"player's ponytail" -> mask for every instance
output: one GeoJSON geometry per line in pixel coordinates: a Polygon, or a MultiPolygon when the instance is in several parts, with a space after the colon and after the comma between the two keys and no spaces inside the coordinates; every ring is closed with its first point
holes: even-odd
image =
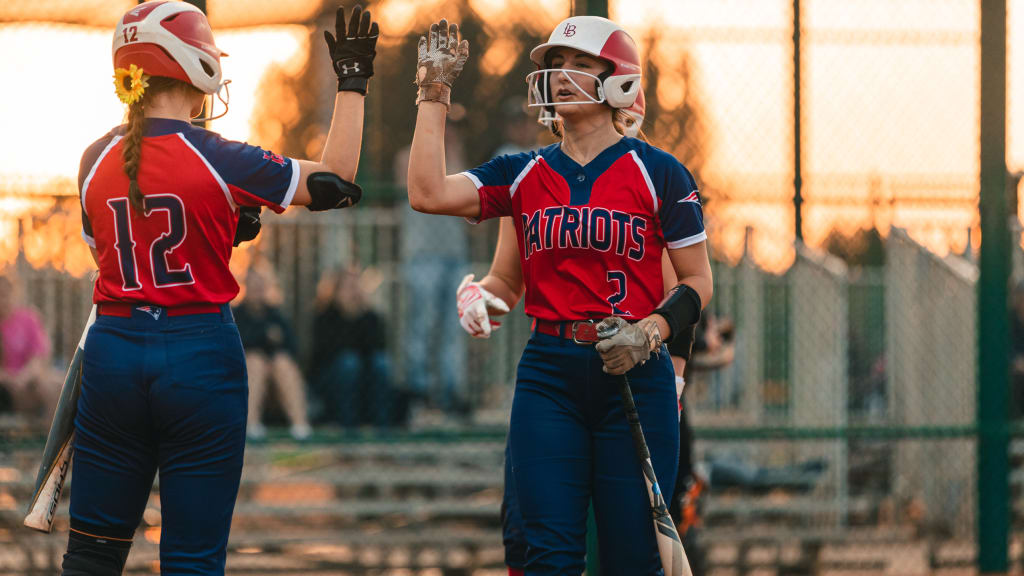
{"type": "MultiPolygon", "coordinates": [[[[626,135],[627,131],[627,127],[634,119],[623,109],[613,109],[612,113],[613,119],[613,124],[617,132],[622,135],[626,135]]],[[[641,128],[637,130],[635,137],[645,142],[650,142],[643,130],[641,128]]]]}
{"type": "Polygon", "coordinates": [[[122,158],[124,164],[123,169],[129,180],[129,202],[133,209],[139,212],[143,212],[143,195],[138,183],[138,174],[140,165],[144,123],[144,101],[140,99],[129,106],[126,133],[124,139],[122,158]]]}

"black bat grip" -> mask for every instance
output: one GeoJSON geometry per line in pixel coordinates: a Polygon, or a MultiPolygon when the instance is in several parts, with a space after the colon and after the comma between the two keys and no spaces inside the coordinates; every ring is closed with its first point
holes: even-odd
{"type": "Polygon", "coordinates": [[[650,453],[641,426],[638,413],[627,376],[624,373],[621,377],[620,393],[622,400],[626,418],[630,428],[631,434],[637,453],[642,463],[650,458],[650,453]]]}

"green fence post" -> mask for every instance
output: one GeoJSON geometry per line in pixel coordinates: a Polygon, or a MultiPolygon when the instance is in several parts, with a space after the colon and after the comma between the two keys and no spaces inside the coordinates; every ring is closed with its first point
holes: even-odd
{"type": "Polygon", "coordinates": [[[980,218],[982,234],[978,288],[978,527],[978,569],[980,573],[1005,573],[1008,568],[1009,493],[1008,430],[1009,377],[1008,364],[1009,345],[1008,286],[1010,267],[1010,248],[1009,219],[1006,184],[1006,0],[982,0],[980,35],[981,62],[980,103],[980,218]]]}

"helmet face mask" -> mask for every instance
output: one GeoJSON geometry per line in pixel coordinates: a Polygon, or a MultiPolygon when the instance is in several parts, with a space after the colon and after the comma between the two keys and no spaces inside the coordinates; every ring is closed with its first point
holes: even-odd
{"type": "Polygon", "coordinates": [[[528,107],[560,106],[582,104],[602,104],[606,102],[605,92],[600,78],[596,75],[578,70],[559,68],[537,70],[528,74],[526,80],[529,88],[528,95],[528,107]],[[577,99],[561,101],[556,98],[557,89],[551,85],[564,78],[571,85],[573,90],[581,96],[577,99]],[[586,85],[594,86],[589,90],[583,87],[586,85]]]}

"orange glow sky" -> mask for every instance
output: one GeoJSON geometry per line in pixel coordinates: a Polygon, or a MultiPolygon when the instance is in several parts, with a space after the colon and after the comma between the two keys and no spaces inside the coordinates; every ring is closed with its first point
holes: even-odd
{"type": "MultiPolygon", "coordinates": [[[[849,230],[875,222],[907,227],[936,251],[963,250],[969,228],[977,226],[979,17],[978,0],[804,0],[804,153],[807,239],[816,243],[835,227],[849,230]],[[871,211],[872,197],[882,208],[871,211]]],[[[783,258],[792,233],[792,211],[786,200],[792,195],[791,1],[780,0],[609,0],[611,15],[639,39],[659,35],[658,53],[667,82],[656,96],[666,106],[677,104],[687,92],[697,95],[708,127],[707,160],[701,178],[727,194],[710,226],[718,232],[726,256],[737,257],[744,225],[756,226],[761,259],[783,258]],[[672,75],[687,54],[694,69],[690,87],[672,75]]],[[[81,26],[29,23],[0,25],[0,53],[19,56],[0,60],[0,76],[12,82],[37,77],[34,88],[0,92],[4,134],[19,135],[0,139],[0,217],[27,208],[11,194],[77,193],[74,182],[81,150],[121,119],[122,108],[114,96],[110,76],[110,30],[81,26]]],[[[232,113],[212,126],[230,139],[249,139],[254,91],[268,66],[305,67],[308,51],[306,27],[293,25],[228,30],[217,34],[219,44],[232,55],[224,62],[226,77],[232,78],[232,113]]],[[[1012,170],[1024,169],[1024,93],[1015,64],[1024,58],[1024,0],[1009,0],[1008,164],[1012,170]]],[[[566,15],[566,0],[468,0],[470,8],[499,22],[530,26],[566,15]]],[[[382,0],[373,7],[379,18],[393,28],[381,41],[386,42],[431,19],[446,0],[382,0]]],[[[486,72],[501,74],[507,51],[526,52],[495,28],[492,49],[473,54],[486,72]]],[[[12,229],[0,219],[0,237],[12,229]]]]}

